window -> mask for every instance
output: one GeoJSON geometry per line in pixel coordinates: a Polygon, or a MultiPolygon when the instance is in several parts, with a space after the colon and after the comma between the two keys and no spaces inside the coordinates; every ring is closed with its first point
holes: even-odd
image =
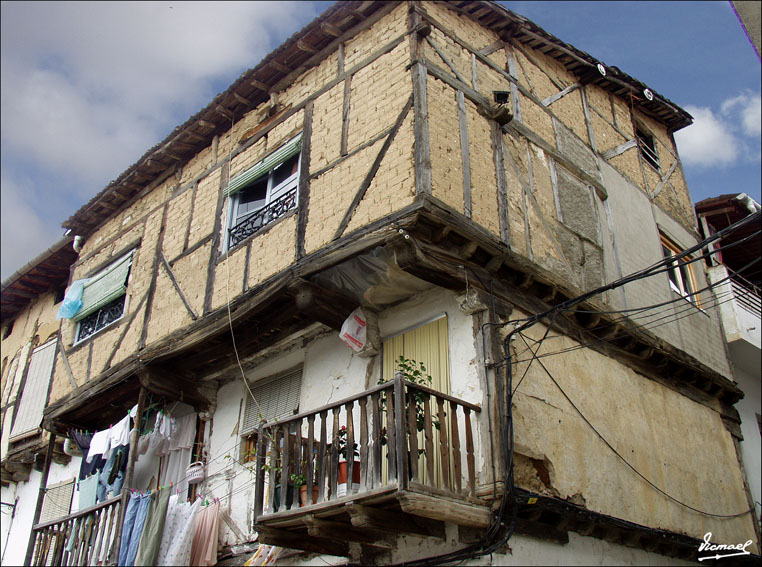
{"type": "Polygon", "coordinates": [[[85,282],[82,293],[82,305],[73,318],[78,324],[75,340],[75,344],[116,322],[123,316],[125,309],[127,285],[132,262],[133,250],[85,282]]]}
{"type": "MultiPolygon", "coordinates": [[[[677,293],[681,295],[691,302],[698,304],[698,297],[693,294],[696,289],[689,257],[681,257],[683,258],[673,260],[667,264],[667,274],[669,278],[671,288],[677,293]]],[[[662,234],[661,239],[662,251],[665,259],[680,253],[682,249],[662,234]]]]}
{"type": "Polygon", "coordinates": [[[298,413],[302,372],[301,367],[268,379],[252,387],[252,392],[254,399],[246,392],[246,407],[241,430],[244,438],[243,449],[243,462],[253,461],[256,442],[256,432],[260,424],[264,421],[271,423],[275,421],[298,413]]]}
{"type": "Polygon", "coordinates": [[[73,477],[72,479],[52,485],[46,487],[43,501],[43,505],[40,518],[38,523],[42,523],[62,518],[70,513],[75,481],[73,477]]]}
{"type": "Polygon", "coordinates": [[[636,137],[641,155],[646,162],[658,171],[659,169],[659,160],[654,136],[646,132],[643,128],[637,127],[636,130],[636,137]]]}
{"type": "Polygon", "coordinates": [[[35,349],[32,354],[15,419],[10,435],[11,443],[39,433],[44,409],[47,402],[50,380],[53,372],[57,341],[53,340],[35,349]]]}
{"type": "Polygon", "coordinates": [[[232,248],[296,206],[301,146],[301,134],[253,166],[230,181],[225,194],[231,197],[227,247],[232,248]]]}

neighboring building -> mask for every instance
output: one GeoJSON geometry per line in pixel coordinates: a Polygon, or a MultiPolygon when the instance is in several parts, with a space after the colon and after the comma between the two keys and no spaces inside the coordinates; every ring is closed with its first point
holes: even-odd
{"type": "MultiPolygon", "coordinates": [[[[60,336],[56,315],[69,279],[71,265],[77,260],[77,254],[72,245],[72,237],[66,237],[2,282],[0,313],[2,371],[0,417],[2,424],[2,439],[0,447],[0,460],[1,501],[7,505],[2,508],[2,528],[0,532],[2,560],[3,564],[14,564],[5,554],[18,553],[19,545],[8,547],[13,528],[16,542],[26,539],[33,522],[42,471],[45,465],[45,451],[51,436],[41,428],[44,408],[47,404],[60,336]]],[[[59,438],[53,449],[54,468],[49,485],[54,486],[46,503],[45,518],[68,514],[74,486],[67,465],[72,458],[63,453],[63,439],[59,438]]]]}
{"type": "MultiPolygon", "coordinates": [[[[719,301],[721,318],[736,381],[746,396],[736,404],[741,418],[740,426],[743,437],[741,452],[758,518],[762,512],[762,391],[762,354],[761,350],[762,324],[762,302],[760,290],[762,286],[762,267],[759,262],[762,257],[762,237],[760,233],[760,223],[756,222],[740,229],[712,246],[711,250],[722,248],[708,258],[708,280],[715,285],[715,293],[719,301]]],[[[710,236],[734,223],[760,211],[760,205],[745,193],[724,195],[703,200],[695,206],[702,236],[710,236]]]]}
{"type": "MultiPolygon", "coordinates": [[[[133,408],[138,427],[130,438],[123,486],[143,491],[168,483],[191,496],[220,499],[220,553],[251,540],[362,562],[404,562],[478,547],[497,563],[679,563],[695,559],[707,532],[715,544],[751,543],[746,549],[758,555],[760,539],[738,446],[740,417],[733,406],[742,396],[729,364],[718,311],[696,248],[688,257],[671,257],[701,241],[672,133],[692,123],[690,115],[647,86],[550,35],[529,21],[491,2],[369,2],[340,2],[296,34],[145,155],[63,224],[83,242],[69,279],[70,291],[81,285],[81,308],[61,326],[44,426],[52,434],[40,481],[43,488],[75,470],[50,462],[61,437],[120,428],[133,408]],[[149,429],[160,431],[166,412],[178,419],[184,440],[165,454],[142,450],[149,429]],[[338,337],[342,324],[361,306],[365,345],[356,353],[338,337]],[[599,293],[601,286],[660,262],[666,269],[599,293]],[[517,331],[515,323],[565,304],[570,306],[517,331]],[[395,376],[400,355],[407,360],[413,383],[395,376]],[[296,501],[301,482],[316,501],[301,508],[296,501]],[[431,383],[412,373],[423,362],[431,383]]],[[[42,523],[37,512],[26,560],[41,563],[114,561],[129,490],[74,515],[42,523]]],[[[289,565],[310,559],[290,552],[289,565]]]]}

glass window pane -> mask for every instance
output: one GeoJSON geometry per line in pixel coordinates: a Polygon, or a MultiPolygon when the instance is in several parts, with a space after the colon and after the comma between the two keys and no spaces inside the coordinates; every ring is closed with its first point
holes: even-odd
{"type": "Polygon", "coordinates": [[[267,185],[267,177],[264,177],[249,187],[243,190],[239,193],[238,200],[237,219],[249,213],[257,210],[263,207],[266,203],[267,185]]]}

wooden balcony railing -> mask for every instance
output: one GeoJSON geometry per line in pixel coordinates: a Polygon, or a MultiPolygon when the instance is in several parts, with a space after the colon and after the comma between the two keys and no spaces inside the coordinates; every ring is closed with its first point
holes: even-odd
{"type": "Polygon", "coordinates": [[[304,506],[305,510],[332,501],[350,501],[357,495],[388,487],[404,490],[417,485],[433,492],[475,499],[476,474],[475,470],[472,413],[481,411],[478,406],[406,380],[399,373],[394,380],[377,386],[360,394],[308,412],[260,426],[257,434],[255,516],[264,519],[278,513],[304,506]],[[308,496],[302,505],[297,488],[302,482],[308,496]]]}
{"type": "Polygon", "coordinates": [[[122,496],[117,496],[96,505],[53,521],[37,524],[32,528],[34,543],[31,564],[36,566],[51,565],[113,565],[116,561],[116,556],[112,557],[116,535],[116,528],[122,505],[122,496]]]}

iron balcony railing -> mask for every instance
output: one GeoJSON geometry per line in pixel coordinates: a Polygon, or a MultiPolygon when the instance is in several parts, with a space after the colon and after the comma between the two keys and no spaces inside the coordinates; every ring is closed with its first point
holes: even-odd
{"type": "Polygon", "coordinates": [[[478,406],[406,380],[399,373],[395,379],[350,398],[270,424],[260,426],[257,433],[256,465],[255,516],[261,519],[303,506],[305,510],[325,502],[349,500],[372,490],[395,486],[401,491],[417,485],[458,497],[476,499],[476,479],[474,455],[473,413],[481,412],[478,406]]]}
{"type": "Polygon", "coordinates": [[[762,316],[762,300],[760,296],[760,290],[750,282],[745,280],[739,276],[736,276],[730,280],[733,295],[738,305],[745,310],[758,318],[762,316]]]}
{"type": "Polygon", "coordinates": [[[96,505],[56,520],[37,524],[31,529],[34,542],[30,565],[38,566],[53,565],[60,566],[79,565],[116,565],[115,543],[117,528],[122,507],[122,496],[117,496],[96,505]]]}
{"type": "Polygon", "coordinates": [[[297,189],[294,188],[271,202],[263,208],[251,213],[229,229],[229,247],[232,248],[250,236],[254,234],[268,224],[284,215],[290,210],[296,207],[297,197],[297,189]]]}

